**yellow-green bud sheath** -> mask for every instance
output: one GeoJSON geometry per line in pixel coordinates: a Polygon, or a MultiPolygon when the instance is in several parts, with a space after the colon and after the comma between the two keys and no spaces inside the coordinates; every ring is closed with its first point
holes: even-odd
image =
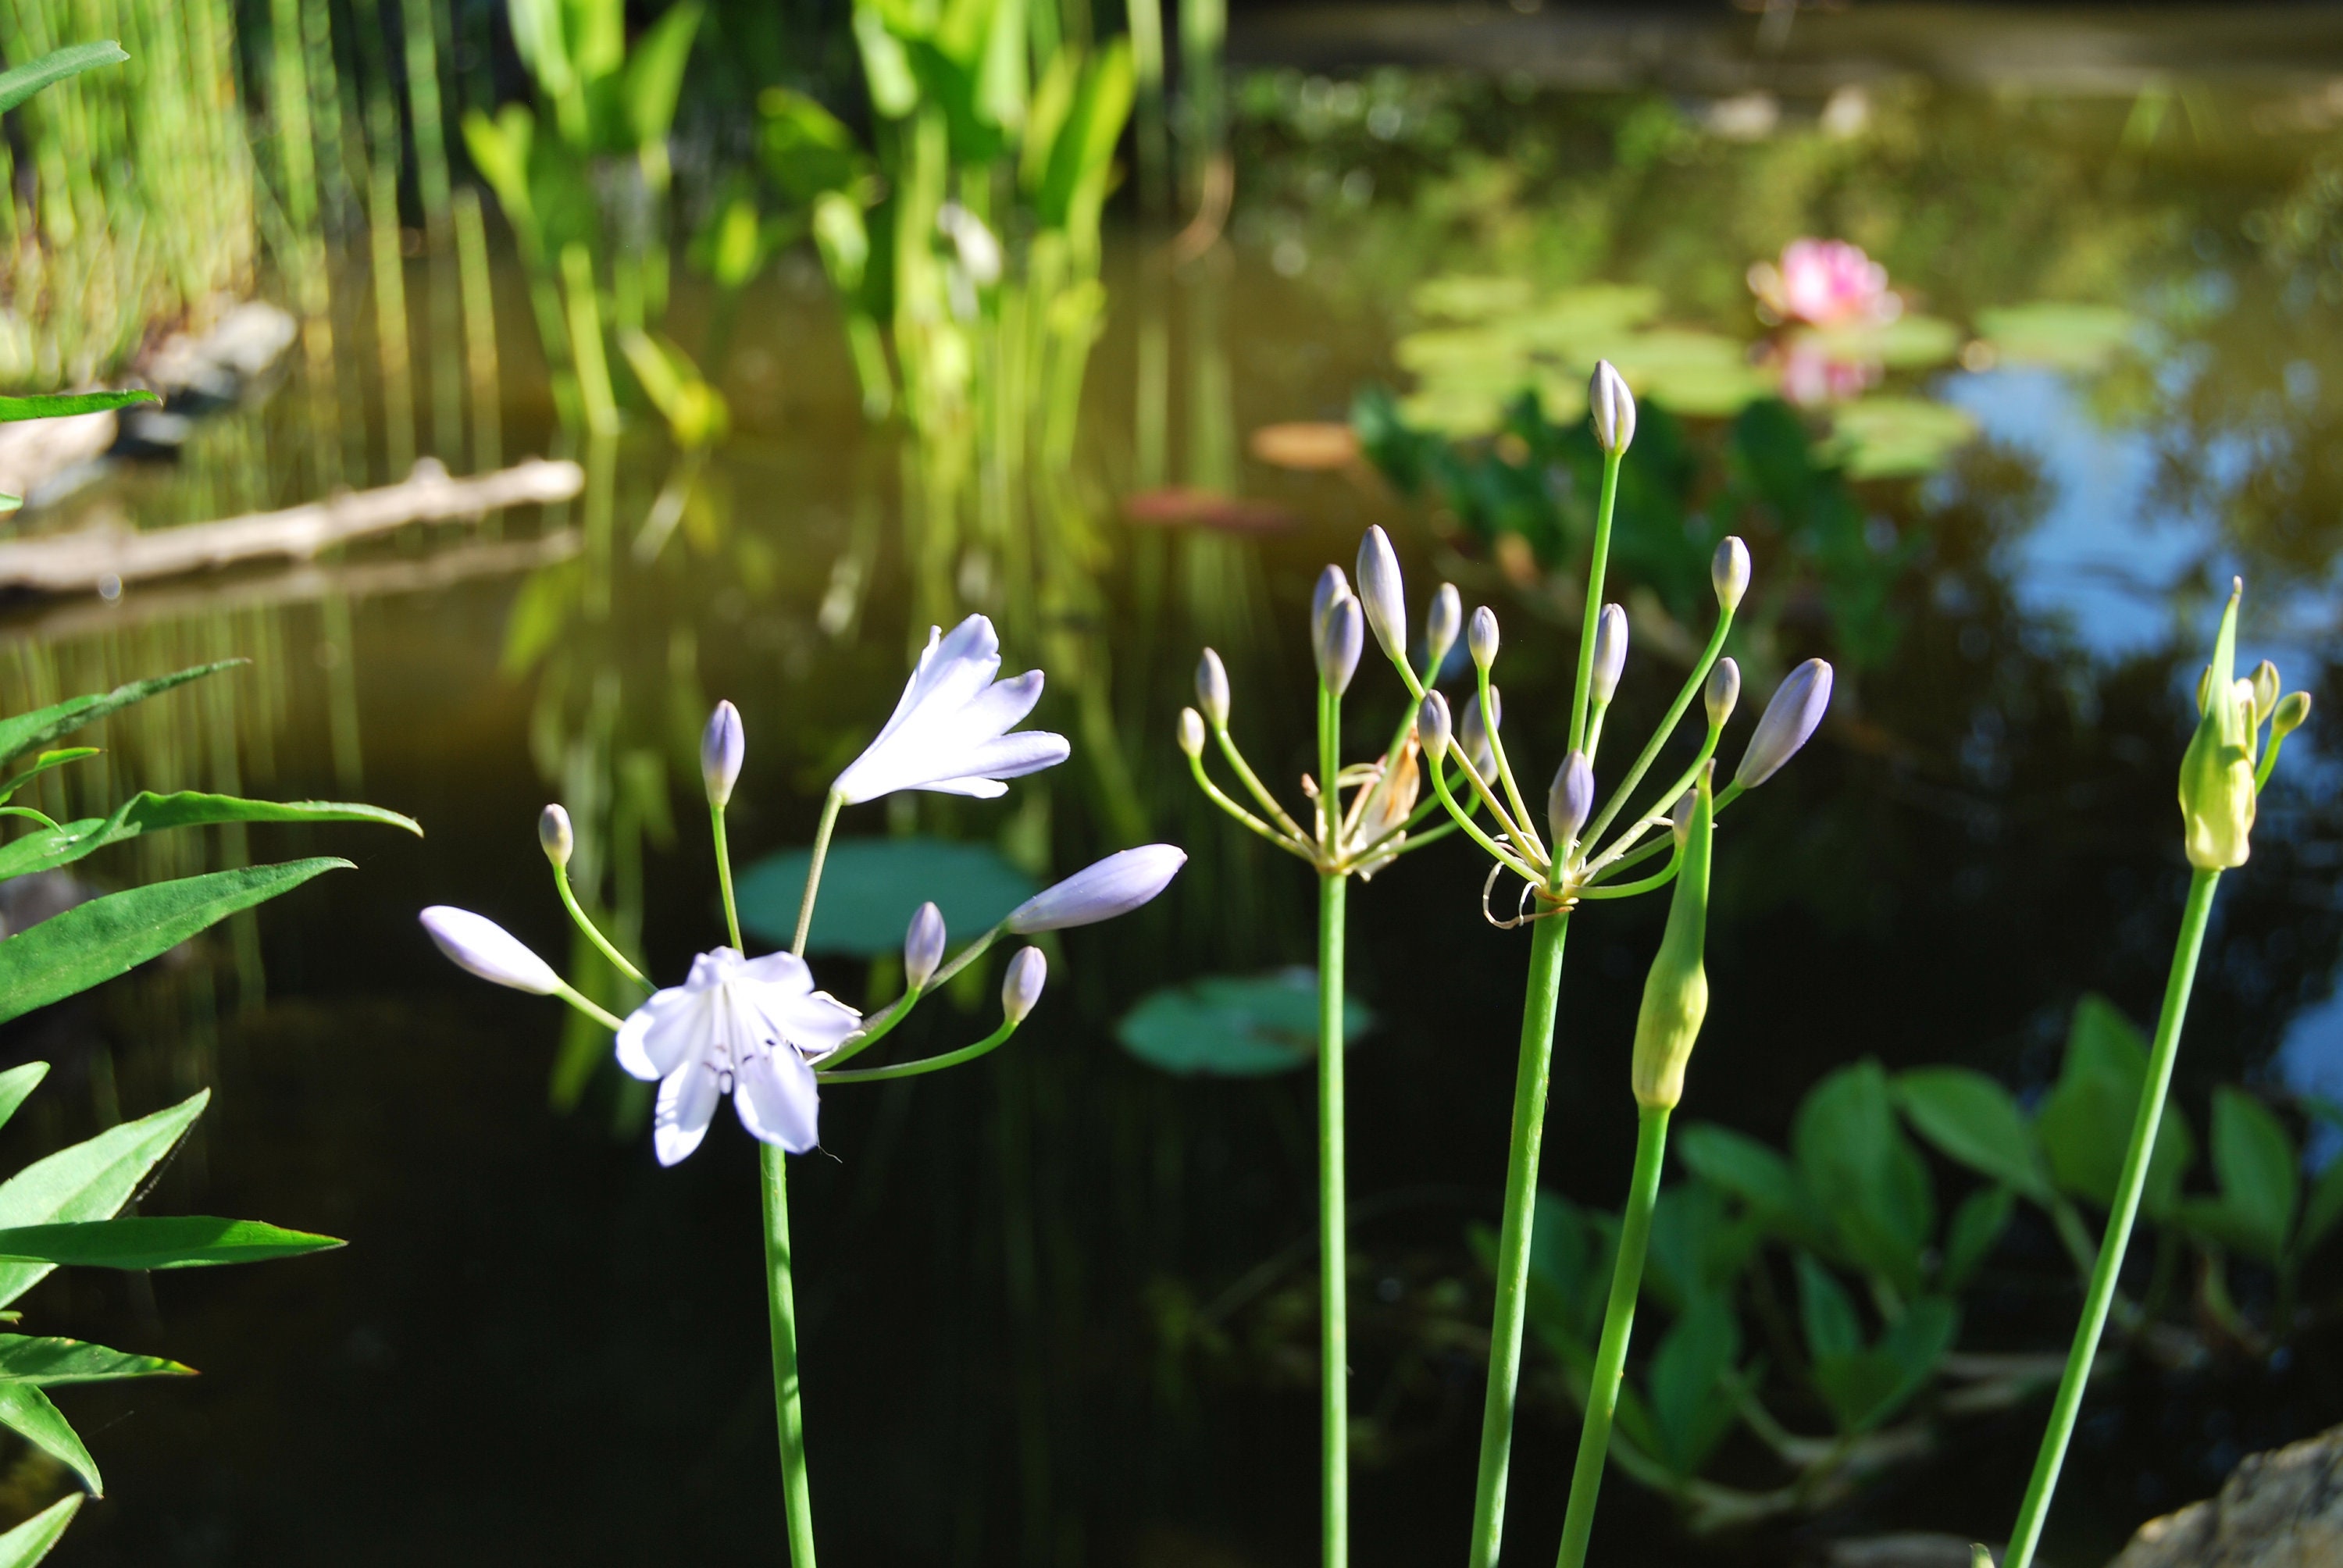
{"type": "Polygon", "coordinates": [[[2177,795],[2184,822],[2184,842],[2188,861],[2199,869],[2220,870],[2242,865],[2249,855],[2249,836],[2256,816],[2255,758],[2256,719],[2250,686],[2232,679],[2240,585],[2236,586],[2224,613],[2210,665],[2201,689],[2204,711],[2180,767],[2177,795]]]}
{"type": "Polygon", "coordinates": [[[1633,1057],[1633,1090],[1638,1103],[1647,1108],[1673,1109],[1681,1100],[1685,1070],[1704,1018],[1709,998],[1704,955],[1713,840],[1714,809],[1712,766],[1702,769],[1688,821],[1683,825],[1684,845],[1663,940],[1649,972],[1639,1012],[1633,1057]]]}

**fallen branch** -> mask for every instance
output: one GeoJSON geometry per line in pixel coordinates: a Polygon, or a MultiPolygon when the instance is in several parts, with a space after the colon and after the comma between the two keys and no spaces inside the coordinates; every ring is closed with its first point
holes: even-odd
{"type": "Polygon", "coordinates": [[[533,459],[496,473],[458,479],[450,477],[436,460],[420,460],[406,481],[381,488],[344,494],[285,510],[147,531],[108,526],[50,537],[0,542],[0,588],[46,594],[117,594],[125,583],[178,576],[249,560],[275,558],[306,560],[335,547],[418,522],[477,517],[503,508],[568,500],[583,487],[583,471],[575,462],[533,459]]]}

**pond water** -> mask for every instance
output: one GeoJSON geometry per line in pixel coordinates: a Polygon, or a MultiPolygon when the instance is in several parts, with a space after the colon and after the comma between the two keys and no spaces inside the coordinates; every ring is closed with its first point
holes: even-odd
{"type": "MultiPolygon", "coordinates": [[[[1393,530],[1418,606],[1443,577],[1506,626],[1507,737],[1539,778],[1565,728],[1577,564],[1478,535],[1457,496],[1400,494],[1364,465],[1296,474],[1246,456],[1247,435],[1279,421],[1345,421],[1364,387],[1422,392],[1403,341],[1437,323],[1415,292],[1454,276],[1644,286],[1682,329],[1756,342],[1748,265],[1804,233],[1864,243],[1963,350],[1946,361],[1890,366],[1867,395],[1966,411],[1977,431],[1920,472],[1836,482],[1852,533],[1815,538],[1757,490],[1733,488],[1732,419],[1664,408],[1631,456],[1696,476],[1621,523],[1638,651],[1614,732],[1640,732],[1681,679],[1673,554],[1703,528],[1750,534],[1772,608],[1742,650],[1760,691],[1799,657],[1839,662],[1833,722],[1722,834],[1708,963],[1715,999],[1683,1114],[1779,1141],[1826,1070],[1958,1061],[2023,1093],[2047,1086],[2078,996],[2152,1019],[2187,873],[2171,793],[2222,587],[2247,578],[2243,655],[2342,702],[2331,674],[2343,410],[2343,109],[2323,84],[2266,73],[2217,89],[2152,85],[2139,92],[1930,86],[1924,79],[1775,101],[1555,92],[1483,76],[1264,74],[1240,85],[1236,202],[1226,245],[1173,266],[1161,236],[1124,229],[1112,246],[1074,459],[961,489],[920,444],[862,422],[840,327],[809,262],[788,259],[754,286],[724,337],[733,427],[655,560],[636,548],[677,457],[655,422],[588,450],[554,427],[517,276],[499,276],[507,455],[560,451],[589,471],[588,494],[546,515],[409,532],[289,576],[132,588],[117,600],[27,608],[0,628],[0,693],[12,708],[209,658],[256,663],[115,720],[101,770],[49,791],[51,810],[111,799],[127,783],[364,799],[413,814],[427,837],[260,828],[88,862],[116,883],[236,859],[347,854],[344,872],[10,1038],[60,1066],[50,1088],[0,1139],[12,1162],[208,1085],[215,1108],[152,1195],[153,1211],[263,1216],[352,1242],[327,1258],[246,1271],[121,1280],[61,1273],[25,1302],[35,1329],[168,1352],[206,1375],[70,1402],[120,1504],[90,1511],[56,1556],[75,1563],[768,1561],[779,1550],[751,1146],[729,1124],[663,1171],[652,1162],[641,1102],[551,1005],[475,983],[446,965],[414,924],[428,902],[488,912],[549,954],[571,947],[531,832],[539,806],[568,800],[588,837],[583,877],[670,977],[720,932],[693,748],[717,697],[741,707],[749,761],[731,818],[741,859],[802,847],[822,789],[890,707],[930,623],[980,609],[999,621],[1011,668],[1049,672],[1042,719],[1073,739],[1068,764],[993,804],[938,798],[860,807],[843,829],[989,843],[1026,875],[1153,838],[1186,846],[1189,869],[1155,906],[1065,937],[1034,1024],[981,1069],[832,1092],[824,1150],[792,1172],[810,1455],[825,1546],[842,1563],[1273,1564],[1314,1552],[1312,1104],[1308,1074],[1174,1077],[1133,1059],[1113,1027],[1143,996],[1199,976],[1306,964],[1314,944],[1309,879],[1196,795],[1172,742],[1198,648],[1228,657],[1239,732],[1264,776],[1308,768],[1307,596],[1372,521],[1393,530]],[[1981,325],[1993,309],[2047,303],[2119,309],[2112,344],[2026,356],[1981,325]],[[1274,508],[1266,530],[1126,521],[1123,501],[1180,484],[1274,508]]],[[[1494,1220],[1510,1103],[1525,940],[1475,907],[1481,863],[1455,843],[1412,857],[1353,896],[1353,989],[1373,1012],[1351,1063],[1356,1553],[1362,1564],[1440,1561],[1461,1545],[1470,1509],[1487,1281],[1467,1231],[1494,1220]]],[[[2177,1101],[2201,1130],[2213,1086],[2242,1081],[2306,1128],[2298,1095],[2343,1096],[2336,889],[2342,813],[2322,709],[2288,750],[2247,865],[2223,887],[2177,1101]]],[[[2315,1316],[2288,1347],[2207,1336],[2179,1368],[2142,1362],[2087,1412],[2051,1541],[2058,1563],[2087,1563],[2146,1517],[2212,1491],[2238,1456],[2343,1414],[2332,1260],[2303,1287],[2315,1316]]],[[[204,421],[174,467],[118,472],[55,508],[38,526],[220,517],[382,473],[379,379],[364,331],[346,332],[331,408],[299,371],[256,405],[204,421]]],[[[1597,1560],[1773,1563],[1829,1537],[1912,1528],[1998,1540],[2042,1419],[2037,1401],[1945,1423],[1939,1448],[1841,1502],[1752,1531],[1693,1539],[1651,1494],[1614,1477],[1597,1560]]],[[[1653,902],[1598,909],[1578,929],[1564,984],[1544,1184],[1591,1206],[1619,1202],[1634,1138],[1624,1076],[1653,902]]],[[[1519,1561],[1555,1540],[1578,1422],[1535,1346],[1509,1520],[1519,1561]]],[[[2041,1349],[2062,1342],[2073,1293],[2027,1288],[2051,1239],[2023,1216],[1971,1307],[1966,1350],[2041,1349]]],[[[985,1028],[986,990],[922,1011],[910,1048],[945,1049],[985,1028]]],[[[897,983],[885,960],[822,960],[825,984],[850,1000],[897,983]]],[[[687,277],[669,324],[696,351],[711,308],[687,277]]],[[[1359,719],[1395,719],[1400,694],[1363,675],[1359,719]]],[[[5,1494],[28,1505],[59,1484],[28,1462],[5,1494]]],[[[1727,1456],[1718,1473],[1762,1488],[1763,1455],[1727,1456]]]]}

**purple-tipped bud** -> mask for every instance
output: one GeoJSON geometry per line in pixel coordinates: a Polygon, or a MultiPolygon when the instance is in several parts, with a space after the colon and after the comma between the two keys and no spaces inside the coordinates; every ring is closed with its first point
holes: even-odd
{"type": "Polygon", "coordinates": [[[1172,845],[1156,844],[1112,854],[1034,896],[1011,913],[1004,922],[1006,930],[1022,934],[1091,924],[1111,919],[1144,905],[1160,893],[1186,861],[1186,853],[1172,845]]]}
{"type": "Polygon", "coordinates": [[[1622,675],[1628,648],[1629,628],[1624,608],[1614,603],[1604,605],[1598,620],[1594,648],[1591,689],[1592,700],[1599,706],[1611,702],[1622,675]]]}
{"type": "Polygon", "coordinates": [[[1206,740],[1206,730],[1203,717],[1194,708],[1182,708],[1178,722],[1177,736],[1179,747],[1185,755],[1193,759],[1201,758],[1206,740]]]}
{"type": "Polygon", "coordinates": [[[565,869],[574,850],[574,833],[570,817],[560,804],[548,804],[542,810],[538,824],[539,846],[556,869],[565,869]]]}
{"type": "Polygon", "coordinates": [[[1736,773],[1735,783],[1744,789],[1755,788],[1768,779],[1805,745],[1818,726],[1828,705],[1833,687],[1833,667],[1820,658],[1810,658],[1795,668],[1778,688],[1761,718],[1736,773]]]}
{"type": "Polygon", "coordinates": [[[1404,663],[1407,654],[1403,583],[1396,556],[1387,536],[1379,526],[1370,526],[1362,540],[1356,562],[1356,596],[1362,604],[1367,623],[1389,658],[1404,663]]]}
{"type": "Polygon", "coordinates": [[[1712,560],[1712,584],[1721,608],[1728,614],[1735,610],[1745,594],[1751,577],[1750,558],[1745,544],[1737,537],[1729,536],[1717,546],[1712,560]]]}
{"type": "Polygon", "coordinates": [[[1599,446],[1608,454],[1624,453],[1631,444],[1635,431],[1636,411],[1634,399],[1615,367],[1608,360],[1600,360],[1589,383],[1590,414],[1599,446]]]}
{"type": "Polygon", "coordinates": [[[1572,750],[1557,772],[1549,793],[1549,820],[1557,854],[1564,846],[1574,840],[1591,815],[1594,804],[1594,780],[1590,759],[1581,750],[1572,750]]]}
{"type": "Polygon", "coordinates": [[[564,984],[550,966],[498,925],[478,914],[453,907],[435,906],[423,910],[418,918],[429,936],[449,960],[474,975],[498,984],[539,995],[557,994],[564,984]]]}
{"type": "MultiPolygon", "coordinates": [[[[1483,723],[1482,705],[1477,698],[1465,703],[1463,716],[1457,727],[1456,742],[1476,774],[1484,781],[1493,780],[1495,771],[1494,754],[1487,726],[1483,723]]],[[[1501,692],[1493,683],[1488,691],[1488,711],[1495,728],[1501,729],[1503,717],[1501,692]]]]}
{"type": "Polygon", "coordinates": [[[1340,567],[1330,564],[1322,572],[1313,590],[1311,624],[1313,648],[1322,637],[1326,619],[1334,601],[1352,593],[1350,583],[1340,567]]]}
{"type": "Polygon", "coordinates": [[[1315,651],[1320,677],[1326,689],[1338,698],[1346,691],[1359,663],[1363,646],[1363,617],[1357,598],[1346,595],[1331,605],[1315,651]]]}
{"type": "Polygon", "coordinates": [[[920,905],[909,922],[903,948],[906,984],[912,992],[923,989],[933,976],[942,958],[947,938],[946,926],[938,906],[930,900],[920,905]]]}
{"type": "Polygon", "coordinates": [[[1720,658],[1713,668],[1704,687],[1704,697],[1710,726],[1714,729],[1722,728],[1736,707],[1741,687],[1741,676],[1736,662],[1728,656],[1720,658]]]}
{"type": "Polygon", "coordinates": [[[1437,767],[1444,758],[1453,739],[1451,711],[1445,697],[1436,689],[1427,693],[1419,708],[1416,721],[1417,739],[1427,765],[1437,767]]]}
{"type": "Polygon", "coordinates": [[[740,718],[734,705],[727,699],[717,704],[704,729],[701,746],[701,766],[708,799],[719,809],[728,804],[743,764],[745,743],[740,718]]]}
{"type": "Polygon", "coordinates": [[[1476,666],[1484,672],[1491,668],[1499,650],[1500,641],[1498,622],[1493,611],[1486,605],[1476,608],[1471,619],[1468,635],[1468,648],[1476,666]]]}
{"type": "Polygon", "coordinates": [[[1039,948],[1028,946],[1012,957],[1004,978],[1001,997],[1004,1016],[1010,1023],[1021,1023],[1030,1013],[1041,996],[1047,979],[1046,958],[1039,948]]]}
{"type": "Polygon", "coordinates": [[[1216,728],[1226,728],[1230,710],[1230,687],[1224,665],[1215,650],[1206,647],[1201,655],[1195,674],[1195,688],[1202,714],[1216,728]]]}
{"type": "Polygon", "coordinates": [[[1443,583],[1427,610],[1425,632],[1429,668],[1435,678],[1462,631],[1463,620],[1461,596],[1453,584],[1443,583]]]}

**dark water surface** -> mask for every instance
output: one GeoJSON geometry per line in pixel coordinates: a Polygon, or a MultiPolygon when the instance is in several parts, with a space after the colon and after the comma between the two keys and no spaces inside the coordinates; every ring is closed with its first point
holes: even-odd
{"type": "MultiPolygon", "coordinates": [[[[1402,502],[1366,472],[1295,475],[1242,456],[1262,423],[1343,417],[1392,347],[1414,282],[1446,269],[1654,283],[1668,317],[1751,336],[1742,267],[1800,233],[1845,231],[1885,258],[1917,309],[2084,299],[2135,313],[2134,348],[2091,374],[2009,365],[1913,373],[1901,384],[1974,413],[1984,434],[1930,477],[1857,485],[1886,630],[1849,658],[1785,532],[1727,518],[1759,543],[1759,572],[1806,586],[1747,649],[1753,673],[1813,652],[1842,663],[1833,723],[1720,834],[1707,1027],[1684,1116],[1780,1141],[1801,1094],[1830,1066],[1961,1061],[2037,1090],[2077,996],[2096,990],[2150,1019],[2187,872],[2172,802],[2189,686],[2232,571],[2248,576],[2242,653],[2319,695],[2320,718],[2289,746],[2248,866],[2224,886],[2177,1096],[2200,1128],[2210,1086],[2240,1079],[2278,1100],[2343,1083],[2338,811],[2324,716],[2343,706],[2332,675],[2343,154],[2323,86],[2110,97],[1882,91],[1860,156],[1781,104],[1765,142],[1702,132],[1704,102],[1506,95],[1441,77],[1385,84],[1426,135],[1363,129],[1373,98],[1266,77],[1248,89],[1233,244],[1170,273],[1125,236],[1071,472],[979,486],[947,519],[938,457],[861,425],[834,316],[802,266],[759,283],[739,317],[725,377],[739,431],[649,567],[628,552],[672,462],[656,423],[640,417],[556,518],[508,517],[501,546],[583,525],[585,554],[520,574],[459,529],[370,550],[313,578],[245,578],[213,599],[137,589],[0,628],[0,692],[12,707],[230,652],[255,667],[111,722],[106,774],[46,807],[110,802],[126,783],[358,798],[412,813],[422,840],[256,827],[242,840],[110,851],[93,874],[120,883],[245,856],[347,852],[361,869],[325,879],[152,970],[11,1031],[7,1050],[59,1064],[34,1106],[0,1137],[11,1163],[208,1085],[215,1092],[148,1211],[265,1217],[350,1239],[321,1259],[150,1281],[62,1273],[23,1303],[33,1332],[70,1333],[199,1366],[200,1382],[67,1392],[111,1498],[84,1513],[60,1563],[772,1562],[781,1555],[752,1148],[726,1112],[689,1162],[654,1164],[640,1105],[605,1064],[549,1106],[564,1020],[554,1003],[489,989],[439,960],[413,921],[447,901],[491,914],[545,953],[569,950],[531,829],[549,798],[592,823],[604,896],[669,979],[720,935],[692,746],[708,702],[741,706],[749,763],[730,819],[744,862],[809,838],[821,789],[883,718],[930,622],[996,617],[1012,669],[1042,665],[1042,721],[1071,737],[1068,764],[993,804],[923,798],[854,809],[846,829],[994,841],[1037,874],[1144,839],[1189,848],[1190,869],[1155,906],[1071,935],[1014,1046],[976,1069],[830,1091],[822,1151],[791,1171],[817,1520],[835,1562],[1300,1563],[1315,1553],[1312,1103],[1308,1078],[1173,1080],[1130,1059],[1111,1025],[1149,990],[1311,960],[1312,891],[1300,869],[1245,838],[1197,798],[1171,739],[1197,648],[1227,655],[1240,732],[1262,772],[1291,781],[1307,765],[1306,596],[1372,520],[1395,529],[1418,608],[1443,575],[1505,625],[1512,755],[1540,780],[1559,756],[1575,618],[1535,573],[1511,575],[1430,502],[1402,502]],[[1274,502],[1291,528],[1262,536],[1126,523],[1119,498],[1166,482],[1274,502]],[[1168,418],[1134,390],[1150,332],[1170,343],[1168,418]]],[[[1379,1025],[1357,1045],[1351,1081],[1357,1561],[1419,1564],[1463,1545],[1478,1422],[1487,1289],[1464,1232],[1494,1219],[1509,1111],[1525,937],[1480,920],[1482,862],[1453,840],[1353,894],[1353,985],[1379,1025]]],[[[2325,1315],[2284,1357],[2130,1372],[2093,1398],[2053,1533],[2061,1563],[2097,1562],[2140,1518],[2206,1493],[2240,1454],[2343,1418],[2343,1357],[2331,1323],[2338,1281],[2313,1266],[2307,1296],[2325,1315]]],[[[1916,1528],[1998,1540],[2038,1433],[2041,1404],[1953,1424],[1927,1461],[1812,1527],[1688,1542],[1647,1494],[1614,1479],[1597,1556],[1605,1563],[1785,1563],[1815,1535],[1916,1528]]],[[[1659,908],[1608,906],[1577,922],[1565,982],[1544,1181],[1588,1203],[1617,1202],[1629,1168],[1626,1053],[1659,908]]],[[[175,472],[106,480],[67,506],[195,520],[317,493],[316,427],[342,439],[297,376],[266,406],[211,421],[175,472]]],[[[1558,1530],[1575,1418],[1534,1349],[1513,1478],[1514,1558],[1542,1562],[1558,1530]]],[[[504,300],[508,455],[555,441],[518,290],[504,300]]],[[[1981,1295],[1964,1348],[2062,1343],[2071,1302],[2012,1288],[1981,1295]]],[[[1612,733],[1639,736],[1682,678],[1640,638],[1612,733]]],[[[988,982],[966,1015],[936,1003],[905,1054],[981,1032],[988,982]]],[[[21,1455],[0,1491],[30,1506],[61,1484],[21,1455]]],[[[1401,698],[1371,667],[1353,706],[1370,731],[1401,698]]],[[[818,966],[850,1000],[890,982],[856,960],[818,966]]],[[[2023,1223],[2004,1246],[2011,1275],[2050,1248],[2023,1223]]],[[[378,407],[358,332],[343,380],[378,407]]],[[[696,347],[704,302],[687,292],[670,326],[696,347]]]]}

